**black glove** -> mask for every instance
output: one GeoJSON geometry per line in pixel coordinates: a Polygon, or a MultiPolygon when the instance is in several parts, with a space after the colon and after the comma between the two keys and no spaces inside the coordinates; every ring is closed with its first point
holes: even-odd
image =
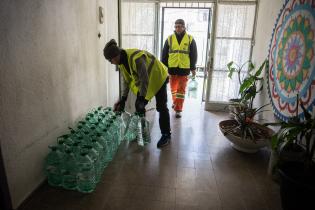
{"type": "Polygon", "coordinates": [[[136,112],[143,114],[145,113],[145,106],[146,106],[148,102],[144,97],[145,96],[137,96],[137,98],[135,104],[136,112]]]}
{"type": "Polygon", "coordinates": [[[119,101],[115,103],[114,107],[114,111],[124,111],[125,107],[125,103],[127,99],[127,98],[126,96],[122,96],[120,100],[119,101]]]}

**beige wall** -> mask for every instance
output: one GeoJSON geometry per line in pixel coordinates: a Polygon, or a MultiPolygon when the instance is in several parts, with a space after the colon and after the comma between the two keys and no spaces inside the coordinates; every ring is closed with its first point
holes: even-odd
{"type": "MultiPolygon", "coordinates": [[[[253,55],[252,59],[258,67],[268,56],[269,45],[271,40],[272,33],[276,20],[284,2],[284,0],[259,0],[257,25],[256,29],[255,44],[253,50],[253,55]]],[[[269,98],[268,93],[266,79],[264,83],[264,88],[261,94],[257,98],[256,103],[259,105],[267,104],[271,102],[269,98]]],[[[259,118],[269,121],[275,121],[271,105],[267,107],[266,106],[265,110],[271,110],[269,111],[263,112],[263,116],[259,118]]]]}
{"type": "Polygon", "coordinates": [[[1,0],[0,5],[0,113],[0,135],[1,145],[12,201],[15,209],[45,178],[43,168],[44,159],[48,152],[48,145],[55,143],[57,136],[67,132],[67,127],[71,126],[91,108],[100,105],[111,105],[118,96],[118,74],[113,66],[104,60],[102,50],[106,41],[111,38],[118,39],[117,1],[101,0],[1,0]],[[98,24],[98,8],[101,4],[104,8],[105,18],[104,24],[98,24]],[[100,40],[97,36],[100,31],[101,35],[100,40]]]}

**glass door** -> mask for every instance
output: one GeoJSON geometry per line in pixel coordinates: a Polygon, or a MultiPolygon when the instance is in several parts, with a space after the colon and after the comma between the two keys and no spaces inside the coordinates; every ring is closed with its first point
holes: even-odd
{"type": "MultiPolygon", "coordinates": [[[[251,55],[253,40],[254,24],[255,26],[256,1],[221,1],[215,5],[214,18],[214,24],[212,28],[213,32],[210,53],[210,58],[208,64],[209,73],[208,78],[208,83],[205,108],[207,110],[221,110],[225,108],[229,100],[233,98],[238,98],[239,84],[236,73],[231,80],[227,75],[227,65],[231,60],[240,65],[251,59],[251,55]]],[[[245,68],[242,76],[247,72],[246,66],[245,68]]]]}

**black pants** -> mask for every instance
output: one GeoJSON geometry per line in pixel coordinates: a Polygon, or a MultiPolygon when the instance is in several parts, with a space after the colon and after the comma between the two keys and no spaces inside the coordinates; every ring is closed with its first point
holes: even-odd
{"type": "Polygon", "coordinates": [[[156,100],[156,108],[159,113],[159,123],[160,129],[162,134],[170,134],[170,119],[169,110],[167,106],[167,84],[169,80],[168,77],[165,82],[155,96],[156,100]]]}

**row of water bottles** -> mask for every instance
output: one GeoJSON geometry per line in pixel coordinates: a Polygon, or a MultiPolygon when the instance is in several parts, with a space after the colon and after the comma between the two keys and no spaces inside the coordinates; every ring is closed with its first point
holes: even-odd
{"type": "Polygon", "coordinates": [[[149,124],[145,117],[136,113],[131,115],[126,112],[114,112],[109,108],[98,107],[87,114],[84,120],[79,121],[75,129],[69,128],[70,132],[57,138],[57,144],[53,146],[48,146],[51,150],[46,159],[45,168],[49,184],[53,186],[60,186],[66,189],[73,190],[77,190],[81,192],[88,193],[94,191],[96,184],[100,181],[102,173],[115,154],[121,142],[125,139],[129,141],[137,139],[138,145],[142,146],[150,141],[149,124]]]}

